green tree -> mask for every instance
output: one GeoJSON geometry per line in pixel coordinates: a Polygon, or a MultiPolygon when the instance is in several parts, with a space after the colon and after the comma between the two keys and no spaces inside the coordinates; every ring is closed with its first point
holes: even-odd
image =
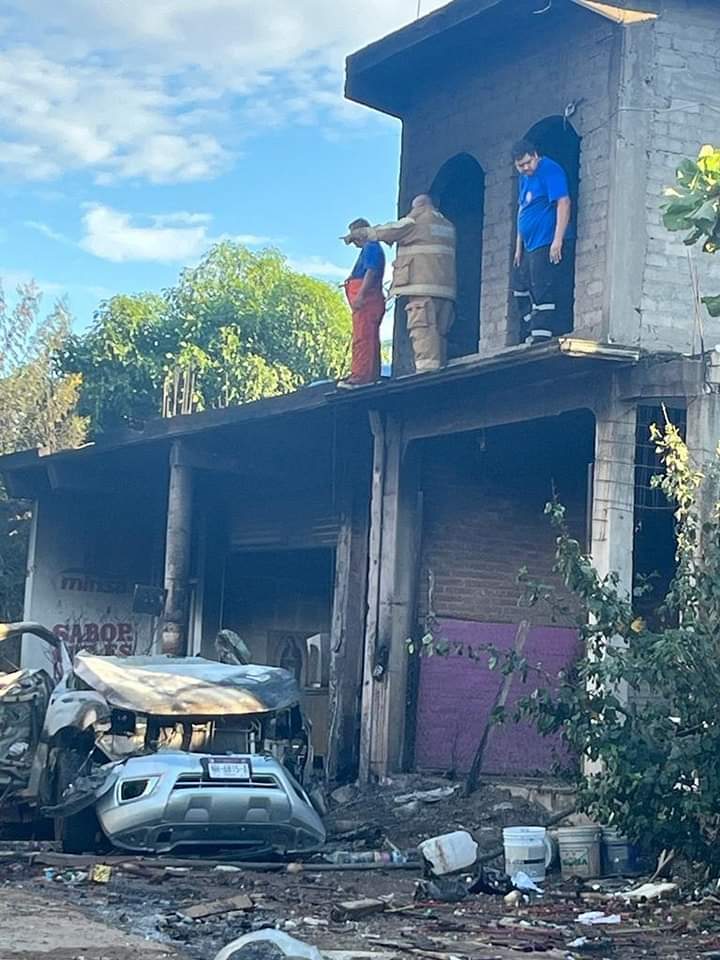
{"type": "MultiPolygon", "coordinates": [[[[671,231],[688,231],[684,241],[689,247],[701,242],[704,253],[715,254],[720,248],[720,149],[705,144],[701,150],[697,160],[684,159],[676,171],[676,184],[664,191],[668,199],[664,206],[663,218],[666,228],[671,231]]],[[[709,295],[701,298],[712,317],[720,317],[720,295],[709,295]]]]}
{"type": "Polygon", "coordinates": [[[254,253],[235,243],[224,242],[213,247],[197,267],[183,270],[177,284],[160,296],[115,297],[101,305],[89,332],[73,339],[63,357],[63,370],[83,374],[81,410],[90,416],[95,427],[102,430],[132,420],[160,414],[164,381],[175,371],[191,371],[194,375],[194,409],[219,407],[284,393],[315,380],[339,377],[345,372],[349,355],[350,318],[342,296],[328,284],[294,272],[280,253],[270,250],[254,253]]]}
{"type": "Polygon", "coordinates": [[[101,303],[88,332],[69,336],[61,352],[61,367],[82,378],[79,408],[95,427],[104,430],[126,425],[134,419],[144,419],[160,414],[159,398],[169,358],[177,348],[177,336],[169,326],[164,297],[154,294],[134,295],[117,295],[101,303]]]}
{"type": "MultiPolygon", "coordinates": [[[[0,289],[0,455],[37,446],[47,453],[79,445],[85,439],[86,421],[75,412],[81,382],[78,375],[62,375],[57,368],[56,357],[68,338],[71,320],[63,302],[57,302],[47,318],[40,317],[41,299],[38,288],[32,283],[18,287],[17,300],[13,309],[9,308],[0,289]]],[[[28,505],[9,498],[0,482],[0,620],[13,620],[21,614],[29,527],[28,505]]]]}

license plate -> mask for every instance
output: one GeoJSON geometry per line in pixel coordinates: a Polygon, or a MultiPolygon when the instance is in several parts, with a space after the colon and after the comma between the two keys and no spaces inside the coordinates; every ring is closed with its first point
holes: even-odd
{"type": "Polygon", "coordinates": [[[208,761],[208,774],[211,779],[226,779],[244,781],[249,781],[251,778],[251,765],[249,760],[231,758],[227,759],[216,758],[208,761]]]}

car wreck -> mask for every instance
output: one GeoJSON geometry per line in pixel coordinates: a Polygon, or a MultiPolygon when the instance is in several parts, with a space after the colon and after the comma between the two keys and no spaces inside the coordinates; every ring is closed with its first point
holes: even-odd
{"type": "Polygon", "coordinates": [[[57,681],[48,669],[27,669],[0,676],[0,821],[51,818],[65,852],[78,853],[92,850],[104,838],[116,847],[137,852],[167,852],[180,847],[229,847],[286,854],[319,846],[326,839],[323,824],[301,783],[313,763],[308,728],[301,710],[297,684],[292,673],[277,667],[217,662],[198,657],[103,657],[80,651],[72,660],[64,643],[39,623],[0,624],[0,640],[29,633],[51,647],[57,681]]]}

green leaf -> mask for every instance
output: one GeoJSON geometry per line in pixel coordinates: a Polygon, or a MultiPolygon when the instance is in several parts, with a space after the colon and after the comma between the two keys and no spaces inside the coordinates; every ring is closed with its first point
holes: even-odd
{"type": "Polygon", "coordinates": [[[702,298],[702,301],[707,308],[710,315],[715,318],[720,317],[720,296],[707,296],[702,298]]]}

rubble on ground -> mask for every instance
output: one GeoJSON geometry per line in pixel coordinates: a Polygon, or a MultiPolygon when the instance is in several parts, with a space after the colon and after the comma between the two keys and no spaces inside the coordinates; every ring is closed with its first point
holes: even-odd
{"type": "Polygon", "coordinates": [[[0,843],[0,880],[6,887],[29,889],[60,905],[67,903],[130,934],[166,948],[185,960],[285,960],[283,946],[299,944],[306,950],[298,956],[337,960],[408,960],[411,956],[438,960],[522,960],[523,955],[536,952],[545,960],[667,958],[720,957],[720,889],[689,875],[683,878],[669,868],[662,878],[563,880],[555,872],[539,887],[527,876],[505,877],[500,859],[449,875],[420,862],[417,844],[448,834],[466,850],[465,830],[476,844],[480,862],[499,847],[503,826],[546,823],[547,812],[488,785],[467,799],[456,789],[428,803],[421,794],[449,784],[405,777],[397,783],[366,790],[350,790],[328,800],[328,847],[293,864],[277,862],[250,867],[219,851],[213,859],[143,858],[118,854],[80,857],[59,856],[53,844],[9,842],[0,843]],[[396,813],[410,802],[419,804],[412,819],[396,813]],[[361,859],[359,863],[342,859],[351,854],[361,859]],[[270,940],[259,933],[274,930],[270,940]]]}

